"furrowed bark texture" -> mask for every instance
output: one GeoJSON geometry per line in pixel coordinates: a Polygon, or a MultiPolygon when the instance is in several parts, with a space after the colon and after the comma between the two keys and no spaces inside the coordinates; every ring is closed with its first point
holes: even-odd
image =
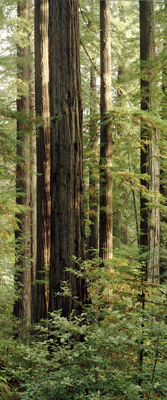
{"type": "Polygon", "coordinates": [[[36,95],[36,112],[41,118],[41,122],[42,126],[40,126],[37,138],[37,222],[37,261],[36,270],[37,268],[36,278],[38,282],[36,286],[34,306],[34,318],[37,322],[41,318],[46,317],[48,305],[48,287],[45,282],[49,273],[50,261],[50,218],[51,210],[50,187],[50,110],[49,87],[49,49],[48,34],[49,12],[49,5],[48,0],[36,0],[35,3],[35,79],[36,85],[35,89],[36,95]]]}
{"type": "MultiPolygon", "coordinates": [[[[34,304],[35,294],[35,287],[34,283],[36,278],[36,266],[37,244],[37,187],[37,169],[36,146],[36,129],[34,123],[32,129],[32,133],[30,136],[30,202],[31,206],[30,210],[31,240],[31,279],[32,283],[31,292],[32,299],[31,300],[31,312],[33,317],[34,304]]],[[[34,70],[35,72],[34,66],[34,62],[33,62],[30,69],[29,97],[30,103],[30,115],[35,119],[35,89],[34,70]]],[[[30,48],[31,58],[34,53],[34,44],[30,48]]],[[[28,5],[31,7],[32,3],[28,5]]]]}
{"type": "Polygon", "coordinates": [[[98,179],[97,181],[98,173],[98,167],[97,163],[98,157],[98,144],[97,125],[96,121],[93,115],[96,111],[96,72],[93,66],[91,66],[90,73],[90,132],[90,151],[91,151],[90,155],[89,178],[89,215],[90,225],[89,248],[89,259],[95,257],[94,250],[98,251],[98,179]]]}
{"type": "MultiPolygon", "coordinates": [[[[148,253],[146,261],[146,269],[145,273],[149,282],[159,283],[159,258],[160,236],[160,215],[158,206],[158,200],[157,196],[159,192],[159,168],[158,157],[157,132],[155,128],[149,127],[146,123],[142,122],[141,125],[141,174],[150,174],[150,179],[149,183],[142,178],[140,183],[148,189],[151,197],[152,207],[148,208],[146,197],[141,194],[140,203],[141,214],[140,233],[140,240],[141,250],[148,253]]],[[[154,103],[154,97],[153,68],[152,62],[155,54],[154,22],[153,1],[140,1],[140,48],[141,70],[141,110],[146,111],[153,111],[154,103]]]]}
{"type": "MultiPolygon", "coordinates": [[[[22,47],[18,45],[17,48],[17,68],[18,82],[23,82],[23,92],[18,89],[17,110],[18,114],[17,125],[17,153],[18,159],[16,169],[16,192],[17,196],[16,201],[18,205],[24,206],[24,211],[16,216],[19,220],[18,225],[19,229],[15,231],[16,251],[16,264],[15,283],[17,298],[14,304],[14,315],[19,318],[24,326],[29,326],[31,319],[31,262],[30,225],[30,146],[29,107],[29,93],[28,89],[29,85],[29,76],[30,72],[28,62],[29,52],[28,37],[26,27],[23,33],[27,44],[22,47]]],[[[28,19],[28,0],[21,3],[19,1],[17,11],[18,19],[24,20],[26,26],[28,19]]],[[[18,24],[18,33],[19,31],[19,22],[18,24]]]]}
{"type": "Polygon", "coordinates": [[[104,123],[107,119],[106,113],[111,110],[111,55],[110,32],[110,1],[106,0],[100,0],[100,40],[101,62],[101,98],[100,102],[101,114],[101,123],[100,146],[100,230],[100,238],[99,253],[101,258],[106,259],[112,259],[113,243],[113,232],[112,209],[112,176],[111,172],[112,162],[112,138],[111,123],[104,123]]]}
{"type": "MultiPolygon", "coordinates": [[[[161,233],[160,242],[161,246],[160,257],[160,277],[161,283],[164,283],[167,278],[167,216],[163,213],[161,213],[161,233]]],[[[167,182],[167,178],[166,163],[163,161],[166,160],[166,148],[164,145],[164,147],[161,151],[161,166],[160,175],[161,179],[160,186],[160,191],[161,193],[164,197],[164,205],[167,206],[167,188],[166,184],[167,182]]],[[[163,63],[162,76],[162,91],[163,97],[162,95],[161,114],[163,119],[167,119],[167,67],[166,62],[164,65],[163,63]]],[[[165,56],[167,49],[166,26],[164,26],[163,37],[164,35],[163,42],[163,50],[165,56]]],[[[164,14],[167,21],[167,4],[165,1],[164,6],[164,14]]]]}
{"type": "Polygon", "coordinates": [[[50,79],[51,113],[52,124],[51,133],[51,257],[50,280],[50,311],[61,309],[64,316],[69,316],[73,309],[76,313],[80,312],[80,306],[77,300],[84,301],[86,294],[86,290],[84,281],[73,274],[66,271],[66,267],[73,267],[72,256],[84,258],[84,235],[83,218],[82,195],[82,117],[80,73],[79,47],[80,41],[79,34],[78,11],[78,0],[50,0],[50,79]],[[72,296],[55,295],[55,293],[63,291],[64,281],[66,286],[69,286],[72,296]]]}

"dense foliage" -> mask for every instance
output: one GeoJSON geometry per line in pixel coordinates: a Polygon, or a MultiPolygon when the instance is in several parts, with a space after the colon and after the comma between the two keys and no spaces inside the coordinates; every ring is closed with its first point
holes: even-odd
{"type": "MultiPolygon", "coordinates": [[[[101,400],[137,400],[141,399],[154,400],[167,400],[166,370],[167,366],[167,337],[166,328],[167,306],[166,265],[167,256],[166,185],[166,135],[167,131],[166,114],[166,30],[167,8],[165,2],[155,2],[156,44],[156,55],[152,63],[156,85],[155,96],[155,110],[149,114],[140,110],[140,79],[138,1],[111,1],[112,92],[114,106],[108,116],[113,128],[113,211],[114,253],[112,261],[103,263],[104,267],[98,268],[101,264],[96,251],[93,260],[76,260],[81,269],[71,272],[83,275],[88,286],[89,294],[89,303],[83,306],[82,314],[78,316],[71,315],[70,319],[63,318],[60,311],[49,314],[47,319],[30,328],[24,327],[13,317],[15,248],[14,233],[18,226],[18,215],[24,210],[16,204],[15,169],[18,160],[16,154],[16,95],[18,84],[16,77],[16,45],[19,39],[16,30],[16,2],[4,0],[0,10],[1,47],[0,54],[0,98],[0,232],[0,396],[2,400],[101,400]],[[144,190],[150,207],[155,207],[154,196],[141,185],[140,162],[140,122],[158,130],[159,161],[161,168],[161,189],[155,206],[160,208],[161,216],[161,282],[159,286],[146,282],[143,278],[142,264],[143,256],[139,248],[140,224],[140,195],[144,190]]],[[[92,189],[89,184],[90,168],[93,172],[99,192],[99,138],[100,122],[99,111],[100,71],[99,38],[99,2],[95,0],[92,8],[87,0],[81,0],[80,5],[81,60],[83,113],[84,119],[83,129],[84,139],[85,218],[87,241],[90,234],[90,194],[92,189]],[[91,114],[91,118],[96,126],[97,144],[96,155],[94,155],[90,138],[90,106],[92,97],[97,111],[91,114]],[[96,70],[97,78],[96,94],[90,93],[90,71],[92,67],[96,70]]],[[[64,296],[71,295],[65,282],[64,284],[64,296]]],[[[38,126],[42,122],[37,118],[32,121],[38,126]]],[[[143,179],[149,182],[149,176],[145,175],[143,179]]],[[[31,23],[26,28],[31,31],[31,23]]]]}
{"type": "Polygon", "coordinates": [[[118,260],[113,260],[113,274],[106,273],[106,270],[99,270],[96,266],[97,260],[90,264],[86,262],[82,267],[90,288],[91,303],[86,307],[81,316],[77,318],[73,316],[69,320],[61,316],[60,312],[52,313],[47,321],[43,321],[40,325],[32,327],[31,335],[25,330],[20,331],[19,338],[14,331],[12,337],[7,324],[1,330],[1,385],[0,390],[2,399],[46,400],[65,399],[124,399],[135,400],[143,398],[150,399],[166,399],[167,394],[166,375],[166,349],[167,345],[166,324],[166,290],[164,286],[159,289],[151,289],[145,286],[145,308],[143,309],[142,296],[140,292],[140,282],[139,265],[133,265],[131,260],[118,260]],[[143,361],[141,366],[141,352],[143,356],[143,361]],[[120,272],[127,269],[127,273],[120,272]]]}

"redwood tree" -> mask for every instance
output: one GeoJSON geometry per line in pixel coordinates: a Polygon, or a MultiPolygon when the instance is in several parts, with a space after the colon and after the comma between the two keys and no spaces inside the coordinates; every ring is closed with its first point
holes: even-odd
{"type": "Polygon", "coordinates": [[[50,212],[51,208],[50,193],[50,110],[49,87],[49,49],[48,34],[49,12],[49,5],[48,0],[35,0],[35,94],[36,112],[41,118],[39,131],[37,134],[37,252],[36,275],[37,283],[35,293],[33,312],[35,321],[47,315],[48,289],[48,285],[45,283],[49,273],[50,261],[50,212]]]}
{"type": "Polygon", "coordinates": [[[107,122],[107,112],[111,111],[111,54],[110,31],[110,1],[106,0],[100,0],[100,44],[101,76],[101,96],[100,100],[101,118],[100,150],[100,225],[99,229],[100,235],[99,254],[102,259],[112,259],[113,243],[113,233],[112,210],[112,176],[111,172],[112,162],[112,137],[111,124],[107,122]]]}
{"type": "MultiPolygon", "coordinates": [[[[158,158],[157,135],[156,128],[148,126],[145,122],[141,122],[141,174],[148,174],[150,177],[149,184],[145,178],[141,178],[142,185],[149,189],[149,201],[152,202],[152,206],[148,207],[148,201],[147,196],[141,194],[140,205],[141,214],[140,233],[140,239],[141,251],[146,253],[145,264],[146,265],[145,272],[146,276],[149,282],[159,283],[159,258],[160,236],[160,215],[157,200],[157,195],[159,191],[159,169],[158,158]]],[[[150,112],[154,110],[154,91],[155,91],[153,79],[153,60],[155,53],[154,22],[154,18],[153,1],[142,0],[139,2],[140,6],[140,49],[141,71],[141,110],[150,112]]]]}
{"type": "Polygon", "coordinates": [[[14,306],[14,315],[20,319],[23,325],[29,325],[31,318],[31,260],[30,221],[30,128],[29,111],[30,107],[29,100],[29,82],[30,72],[28,60],[29,60],[29,49],[28,30],[26,29],[28,22],[28,1],[26,0],[22,2],[18,2],[17,12],[18,18],[18,34],[17,57],[18,96],[17,101],[17,155],[16,178],[16,200],[17,204],[23,206],[19,215],[17,215],[18,221],[18,228],[15,232],[16,250],[16,261],[15,284],[17,297],[14,306]],[[24,23],[24,27],[21,31],[21,37],[25,40],[19,40],[20,34],[20,21],[24,23]]]}
{"type": "MultiPolygon", "coordinates": [[[[161,233],[160,240],[161,244],[160,263],[160,278],[162,284],[166,280],[167,272],[167,233],[167,218],[165,213],[161,213],[161,233]]],[[[167,188],[166,184],[167,180],[166,167],[166,138],[161,137],[164,141],[164,146],[161,146],[161,156],[160,187],[160,191],[164,198],[164,205],[167,206],[167,188]]],[[[161,114],[163,119],[167,119],[167,68],[166,63],[163,59],[162,70],[162,103],[161,114]]],[[[167,47],[166,24],[164,24],[163,33],[163,46],[164,60],[166,56],[167,47]]],[[[167,18],[167,4],[165,1],[163,10],[163,14],[166,22],[167,18]]]]}
{"type": "Polygon", "coordinates": [[[89,258],[95,257],[93,252],[98,250],[98,193],[98,168],[97,163],[98,157],[98,144],[97,123],[94,118],[94,114],[96,111],[96,76],[97,74],[95,69],[91,64],[90,71],[90,148],[89,171],[89,215],[90,225],[89,248],[89,258]]]}
{"type": "Polygon", "coordinates": [[[66,268],[77,266],[72,259],[72,256],[84,259],[84,234],[83,217],[82,194],[82,116],[79,51],[80,40],[79,35],[78,8],[78,0],[49,0],[50,10],[49,18],[50,66],[50,94],[51,116],[51,255],[50,278],[50,300],[49,307],[50,311],[61,309],[64,316],[68,316],[73,309],[77,314],[80,310],[80,301],[84,300],[86,296],[86,289],[84,280],[77,276],[73,273],[67,272],[66,268]],[[65,289],[67,296],[62,295],[64,284],[65,289]]]}

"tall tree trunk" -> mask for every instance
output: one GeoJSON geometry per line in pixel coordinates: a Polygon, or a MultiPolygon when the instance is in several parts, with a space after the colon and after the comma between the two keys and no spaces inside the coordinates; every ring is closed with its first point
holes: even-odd
{"type": "Polygon", "coordinates": [[[36,267],[37,271],[36,276],[37,281],[36,290],[36,297],[34,303],[34,319],[38,321],[40,319],[46,317],[47,311],[47,287],[45,283],[50,266],[50,215],[51,211],[50,188],[50,110],[49,87],[49,46],[48,35],[49,13],[49,5],[48,0],[35,0],[35,71],[36,113],[42,117],[42,125],[39,129],[39,132],[37,138],[37,221],[37,263],[36,267]]]}
{"type": "MultiPolygon", "coordinates": [[[[160,260],[160,276],[161,284],[165,282],[167,278],[167,216],[163,213],[161,213],[161,237],[160,241],[161,245],[160,260]]],[[[161,176],[160,191],[161,193],[164,197],[164,203],[166,207],[167,205],[167,180],[166,165],[166,161],[164,164],[164,160],[166,160],[166,147],[164,144],[163,149],[163,151],[161,148],[161,165],[160,178],[161,176]]],[[[163,62],[162,73],[162,106],[161,111],[162,119],[167,119],[167,67],[163,62]]],[[[164,28],[163,46],[164,56],[166,55],[167,49],[166,26],[164,28]]],[[[164,4],[163,15],[164,13],[167,20],[167,4],[166,1],[164,4]]]]}
{"type": "MultiPolygon", "coordinates": [[[[32,133],[30,136],[30,198],[31,210],[30,214],[31,224],[31,274],[32,286],[31,290],[32,298],[32,319],[33,317],[34,304],[35,294],[36,267],[37,255],[37,168],[36,145],[36,128],[34,122],[32,133]]],[[[30,71],[29,96],[30,106],[30,114],[33,120],[35,117],[35,78],[34,51],[34,44],[33,40],[34,30],[34,24],[32,21],[32,33],[30,39],[30,54],[31,58],[30,71]]],[[[29,0],[29,16],[33,22],[34,20],[34,15],[33,0],[29,0]]]]}
{"type": "MultiPolygon", "coordinates": [[[[159,192],[159,169],[158,158],[157,135],[155,128],[151,128],[145,123],[141,123],[141,174],[150,174],[150,180],[149,185],[145,179],[141,178],[141,184],[147,188],[148,188],[151,196],[152,207],[148,208],[146,197],[141,194],[140,205],[141,213],[140,236],[140,242],[141,250],[147,254],[145,273],[149,282],[159,283],[159,258],[160,236],[160,218],[159,209],[156,205],[157,201],[155,192],[159,192]]],[[[141,110],[146,111],[152,111],[154,103],[153,74],[151,63],[155,54],[154,24],[153,5],[153,1],[142,0],[139,2],[140,6],[140,48],[141,70],[141,110]]]]}
{"type": "MultiPolygon", "coordinates": [[[[31,290],[32,298],[32,319],[33,317],[34,306],[35,292],[36,268],[37,254],[37,169],[36,148],[36,144],[35,125],[34,125],[32,134],[30,137],[30,200],[31,208],[30,217],[31,223],[30,221],[31,227],[31,276],[32,286],[31,290]]],[[[30,112],[33,118],[35,115],[35,92],[34,83],[30,83],[30,112]]]]}
{"type": "Polygon", "coordinates": [[[97,164],[98,156],[98,145],[97,124],[94,118],[94,114],[96,111],[96,72],[93,66],[91,66],[90,71],[90,154],[89,177],[89,215],[90,225],[89,248],[89,257],[90,259],[95,256],[94,251],[98,251],[98,178],[97,180],[98,174],[98,168],[97,164]]]}
{"type": "Polygon", "coordinates": [[[69,267],[78,266],[72,260],[72,256],[84,258],[84,234],[83,217],[82,194],[82,115],[80,73],[79,47],[80,43],[79,33],[78,10],[78,0],[50,0],[50,80],[51,108],[51,117],[52,121],[51,134],[51,257],[50,280],[50,311],[61,309],[64,316],[69,316],[73,309],[76,313],[80,312],[80,303],[77,301],[84,301],[86,297],[86,288],[84,280],[78,278],[72,273],[65,271],[69,267]],[[54,295],[58,292],[63,292],[64,281],[66,288],[65,290],[67,294],[67,286],[71,293],[68,297],[61,295],[54,295]]]}
{"type": "MultiPolygon", "coordinates": [[[[17,127],[17,158],[18,156],[16,171],[16,200],[18,204],[24,207],[24,209],[18,216],[18,230],[15,231],[16,249],[16,262],[15,285],[18,296],[14,305],[14,315],[20,319],[23,325],[29,325],[31,320],[31,265],[30,224],[30,149],[29,114],[29,66],[28,62],[29,54],[28,36],[26,26],[28,19],[28,1],[18,2],[17,14],[18,12],[18,20],[23,20],[25,25],[22,34],[24,37],[23,45],[17,45],[17,65],[18,83],[22,83],[23,90],[21,92],[18,88],[17,110],[18,114],[17,127]]],[[[19,21],[18,23],[18,34],[19,32],[19,21]]]]}
{"type": "Polygon", "coordinates": [[[102,259],[111,259],[113,250],[113,233],[112,210],[112,176],[111,172],[112,162],[112,138],[111,123],[104,123],[107,119],[106,113],[111,110],[111,57],[110,34],[110,1],[106,0],[100,0],[100,35],[101,69],[101,98],[100,102],[101,112],[101,123],[100,146],[100,230],[100,243],[99,254],[102,259]]]}

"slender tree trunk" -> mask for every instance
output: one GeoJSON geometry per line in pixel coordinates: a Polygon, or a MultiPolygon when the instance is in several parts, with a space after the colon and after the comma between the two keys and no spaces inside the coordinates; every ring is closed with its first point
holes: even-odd
{"type": "Polygon", "coordinates": [[[100,102],[101,112],[101,124],[100,147],[100,245],[99,254],[102,259],[111,259],[113,250],[113,233],[112,210],[112,176],[111,172],[112,162],[112,138],[111,123],[105,123],[107,117],[106,113],[111,110],[111,57],[110,34],[110,0],[100,0],[100,40],[101,62],[101,98],[100,102]]]}
{"type": "MultiPolygon", "coordinates": [[[[31,225],[31,272],[32,290],[31,288],[32,294],[32,319],[33,317],[34,304],[35,294],[35,288],[36,272],[37,250],[37,171],[36,148],[36,143],[35,126],[34,126],[32,135],[30,137],[30,197],[31,211],[30,215],[31,225]]],[[[30,112],[32,116],[35,116],[35,95],[34,84],[30,84],[30,94],[31,92],[30,101],[30,112]]]]}
{"type": "Polygon", "coordinates": [[[86,297],[86,288],[84,280],[76,277],[73,273],[66,272],[66,268],[77,266],[72,260],[72,256],[84,258],[84,235],[83,216],[82,193],[82,115],[80,73],[79,44],[80,46],[78,14],[78,0],[50,0],[50,82],[51,104],[51,117],[52,121],[51,136],[51,257],[50,280],[50,311],[61,309],[64,316],[69,316],[73,309],[76,313],[80,312],[80,303],[77,301],[84,301],[86,297]],[[56,292],[62,293],[64,284],[66,293],[71,292],[70,296],[55,295],[56,292]]]}
{"type": "Polygon", "coordinates": [[[154,205],[149,210],[149,228],[148,232],[149,252],[148,270],[147,271],[148,281],[156,284],[160,284],[160,211],[158,205],[158,199],[156,193],[160,193],[160,187],[159,176],[160,172],[158,159],[159,155],[159,152],[157,144],[158,135],[156,129],[153,129],[151,141],[149,148],[149,157],[150,161],[149,166],[149,171],[150,179],[149,190],[151,190],[153,194],[151,199],[154,205]]]}
{"type": "MultiPolygon", "coordinates": [[[[161,213],[161,237],[160,244],[161,242],[160,263],[160,275],[161,283],[165,282],[167,278],[167,218],[165,214],[161,213]]],[[[166,207],[167,205],[167,180],[166,165],[166,161],[164,164],[164,160],[166,160],[166,146],[163,146],[165,150],[161,150],[161,168],[160,175],[161,179],[160,190],[161,194],[163,195],[165,200],[164,203],[166,207]]],[[[166,64],[165,66],[163,62],[162,73],[162,109],[161,114],[163,119],[167,119],[167,69],[166,64]]],[[[165,55],[167,50],[166,28],[165,26],[164,31],[164,36],[163,49],[165,55]]],[[[164,9],[163,12],[167,19],[167,4],[165,1],[164,5],[164,9]]]]}
{"type": "MultiPolygon", "coordinates": [[[[31,224],[31,274],[32,286],[31,290],[32,298],[32,319],[33,317],[34,304],[35,294],[35,286],[36,272],[37,250],[37,168],[36,145],[36,128],[34,122],[32,133],[30,136],[30,198],[31,210],[30,214],[31,224]]],[[[30,51],[30,55],[32,59],[30,66],[30,76],[29,91],[30,111],[31,119],[35,118],[35,78],[34,74],[35,72],[34,59],[33,54],[34,56],[34,46],[33,41],[31,36],[30,51]]],[[[33,0],[29,2],[29,14],[33,21],[34,17],[33,8],[33,0]]],[[[32,36],[34,33],[34,29],[32,31],[32,36]]],[[[32,27],[34,28],[34,23],[32,27]]]]}
{"type": "MultiPolygon", "coordinates": [[[[18,297],[17,298],[14,305],[14,315],[20,319],[23,325],[29,325],[31,320],[31,265],[30,224],[30,148],[29,115],[29,73],[30,73],[28,60],[29,56],[28,33],[27,35],[26,25],[28,21],[28,1],[19,2],[17,11],[18,15],[18,20],[23,20],[25,25],[25,29],[23,29],[22,34],[24,38],[23,46],[19,45],[17,47],[17,52],[18,62],[17,64],[18,82],[22,82],[23,89],[21,92],[18,88],[17,110],[18,114],[17,127],[17,156],[18,158],[16,170],[16,200],[18,204],[24,207],[24,210],[17,216],[19,220],[18,226],[18,230],[15,231],[16,249],[16,263],[15,284],[18,297]]],[[[19,22],[18,24],[18,34],[19,32],[19,22]]]]}
{"type": "Polygon", "coordinates": [[[37,251],[36,278],[38,282],[36,286],[36,298],[34,304],[34,319],[37,321],[47,315],[48,302],[47,287],[45,282],[49,272],[50,264],[50,215],[51,211],[50,188],[50,110],[49,87],[49,49],[48,34],[49,12],[49,5],[48,0],[35,0],[35,71],[36,113],[42,117],[42,125],[39,129],[39,132],[37,138],[37,221],[37,251]]]}
{"type": "MultiPolygon", "coordinates": [[[[157,201],[157,197],[156,193],[159,193],[159,169],[158,158],[157,135],[155,128],[151,128],[145,123],[141,123],[141,174],[150,174],[150,180],[148,184],[145,179],[141,178],[141,184],[147,188],[151,197],[152,207],[148,208],[146,197],[141,194],[140,205],[141,213],[140,236],[140,244],[142,252],[146,252],[147,256],[145,260],[145,276],[149,282],[159,283],[159,258],[160,236],[160,219],[159,208],[156,207],[157,201]]],[[[151,63],[155,54],[154,23],[153,6],[153,1],[139,1],[140,7],[140,48],[141,70],[141,110],[146,111],[153,111],[154,99],[153,68],[151,63]]]]}
{"type": "Polygon", "coordinates": [[[89,177],[89,215],[90,225],[89,248],[89,257],[90,259],[95,256],[94,251],[98,251],[98,170],[97,162],[98,158],[98,147],[97,124],[94,118],[94,114],[96,111],[96,72],[93,66],[91,66],[90,73],[90,154],[89,177]]]}

